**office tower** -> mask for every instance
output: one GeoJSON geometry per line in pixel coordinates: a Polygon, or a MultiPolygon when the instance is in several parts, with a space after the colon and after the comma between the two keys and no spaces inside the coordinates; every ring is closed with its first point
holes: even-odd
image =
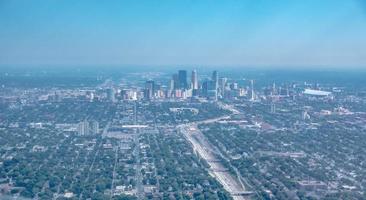
{"type": "Polygon", "coordinates": [[[78,124],[78,129],[77,127],[78,133],[81,137],[82,136],[94,134],[98,134],[99,132],[99,122],[98,122],[94,120],[90,122],[86,120],[84,120],[78,124]]]}
{"type": "Polygon", "coordinates": [[[107,97],[108,101],[113,102],[115,102],[115,93],[114,88],[108,88],[107,91],[107,97]]]}
{"type": "Polygon", "coordinates": [[[209,99],[213,100],[217,100],[218,88],[218,73],[217,71],[213,71],[212,77],[210,81],[207,81],[207,88],[206,97],[209,99]]]}
{"type": "Polygon", "coordinates": [[[175,89],[175,83],[174,79],[171,79],[169,82],[169,90],[171,90],[171,91],[175,89]]]}
{"type": "Polygon", "coordinates": [[[165,96],[169,97],[173,97],[174,85],[174,79],[171,79],[168,84],[169,86],[168,90],[167,91],[167,95],[165,96]]]}
{"type": "Polygon", "coordinates": [[[179,89],[180,85],[179,87],[179,78],[178,74],[173,74],[172,78],[173,82],[173,89],[179,89]]]}
{"type": "Polygon", "coordinates": [[[254,87],[254,80],[251,80],[251,101],[254,101],[255,100],[254,87]]]}
{"type": "Polygon", "coordinates": [[[78,124],[78,134],[81,136],[88,135],[89,131],[89,124],[86,120],[81,122],[78,124]]]}
{"type": "Polygon", "coordinates": [[[274,82],[272,86],[272,95],[276,95],[277,93],[275,82],[274,82]]]}
{"type": "Polygon", "coordinates": [[[217,90],[215,81],[211,80],[209,80],[208,83],[207,98],[211,100],[217,100],[217,90]]]}
{"type": "Polygon", "coordinates": [[[225,93],[224,95],[225,92],[225,89],[227,81],[227,78],[220,78],[219,81],[219,92],[222,97],[224,97],[225,93]]]}
{"type": "Polygon", "coordinates": [[[191,82],[191,90],[192,88],[191,93],[192,93],[191,96],[198,96],[199,91],[198,93],[199,86],[198,85],[198,80],[197,71],[195,70],[192,71],[191,82]]]}
{"type": "Polygon", "coordinates": [[[187,71],[185,70],[179,70],[178,73],[179,84],[178,88],[181,89],[188,89],[187,75],[187,71]]]}
{"type": "Polygon", "coordinates": [[[175,90],[174,83],[174,79],[171,79],[169,82],[169,88],[168,88],[166,96],[169,97],[173,97],[174,95],[173,94],[174,88],[175,90]]]}
{"type": "Polygon", "coordinates": [[[209,80],[205,80],[202,84],[202,96],[207,97],[208,92],[209,88],[209,80]]]}
{"type": "Polygon", "coordinates": [[[192,72],[191,82],[193,91],[194,90],[197,90],[198,88],[198,81],[197,72],[198,71],[194,70],[192,72]]]}
{"type": "Polygon", "coordinates": [[[215,71],[213,71],[212,78],[212,80],[214,84],[214,87],[217,91],[218,87],[218,73],[215,69],[215,71]]]}
{"type": "Polygon", "coordinates": [[[77,129],[78,133],[78,135],[82,136],[85,135],[86,129],[85,131],[85,127],[83,123],[84,122],[80,122],[78,125],[77,129]]]}
{"type": "Polygon", "coordinates": [[[147,99],[152,99],[154,94],[154,81],[150,80],[148,81],[146,81],[145,86],[144,97],[147,99]]]}

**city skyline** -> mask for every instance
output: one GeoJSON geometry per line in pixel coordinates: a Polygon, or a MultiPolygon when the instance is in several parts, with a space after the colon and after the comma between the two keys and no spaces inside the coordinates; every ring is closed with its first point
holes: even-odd
{"type": "Polygon", "coordinates": [[[89,0],[0,0],[0,199],[43,200],[169,200],[301,200],[366,199],[366,0],[164,0],[111,0],[107,1],[89,0]]]}
{"type": "Polygon", "coordinates": [[[159,1],[155,2],[145,1],[138,3],[131,1],[111,1],[103,4],[91,1],[74,2],[70,1],[49,2],[39,1],[1,1],[0,6],[0,36],[0,65],[165,65],[254,66],[290,66],[361,67],[366,66],[366,23],[365,4],[361,1],[327,1],[260,1],[254,3],[250,1],[234,1],[230,2],[218,1],[159,1]]]}
{"type": "Polygon", "coordinates": [[[119,74],[117,79],[113,79],[102,72],[94,72],[99,78],[95,79],[85,74],[75,74],[71,77],[61,76],[62,82],[56,77],[41,70],[30,73],[4,73],[1,80],[0,101],[0,167],[0,198],[53,199],[102,199],[123,200],[158,199],[207,199],[228,200],[287,199],[365,199],[364,142],[366,138],[366,96],[364,80],[356,80],[360,74],[340,73],[335,77],[319,76],[309,70],[297,76],[293,73],[282,73],[277,80],[273,74],[257,70],[251,75],[242,71],[231,71],[227,69],[216,69],[211,71],[191,70],[183,67],[174,71],[130,71],[119,74]]]}

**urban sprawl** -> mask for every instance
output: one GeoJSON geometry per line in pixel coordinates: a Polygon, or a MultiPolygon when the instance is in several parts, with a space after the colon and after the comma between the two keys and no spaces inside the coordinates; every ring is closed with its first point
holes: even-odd
{"type": "Polygon", "coordinates": [[[52,83],[52,77],[45,85],[36,86],[3,84],[0,91],[0,199],[239,199],[366,199],[366,105],[366,93],[364,88],[344,86],[342,82],[322,83],[291,80],[274,81],[269,84],[261,76],[249,78],[228,75],[224,77],[217,71],[207,74],[201,74],[197,71],[180,70],[174,74],[153,72],[130,73],[120,79],[97,78],[98,82],[59,86],[52,83]]]}

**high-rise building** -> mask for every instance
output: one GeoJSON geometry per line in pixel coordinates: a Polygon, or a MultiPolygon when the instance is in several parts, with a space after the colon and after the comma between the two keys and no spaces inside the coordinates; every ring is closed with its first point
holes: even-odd
{"type": "Polygon", "coordinates": [[[89,128],[89,124],[86,120],[81,122],[78,124],[78,134],[81,136],[88,135],[89,128]]]}
{"type": "Polygon", "coordinates": [[[88,130],[87,124],[84,120],[83,122],[79,122],[78,127],[78,134],[81,136],[86,135],[87,130],[88,130]]]}
{"type": "Polygon", "coordinates": [[[173,74],[172,78],[173,82],[173,89],[180,89],[179,86],[180,88],[179,83],[179,78],[178,74],[173,74]]]}
{"type": "Polygon", "coordinates": [[[174,79],[171,79],[169,82],[169,90],[171,90],[171,91],[175,89],[175,83],[174,79]]]}
{"type": "Polygon", "coordinates": [[[207,97],[208,92],[209,88],[209,83],[210,81],[209,80],[205,80],[202,84],[202,90],[201,95],[207,97]]]}
{"type": "Polygon", "coordinates": [[[198,71],[194,70],[192,72],[191,80],[192,88],[193,90],[197,90],[198,88],[198,79],[197,72],[198,71]]]}
{"type": "Polygon", "coordinates": [[[154,95],[154,88],[155,86],[154,81],[150,80],[148,81],[146,81],[145,86],[144,97],[147,99],[152,99],[154,95]]]}
{"type": "Polygon", "coordinates": [[[187,71],[185,70],[180,70],[178,71],[179,87],[177,88],[182,89],[186,89],[188,88],[187,75],[187,71]]]}
{"type": "Polygon", "coordinates": [[[192,71],[191,82],[192,96],[198,96],[199,92],[198,90],[199,88],[198,80],[197,71],[195,70],[192,71]]]}
{"type": "Polygon", "coordinates": [[[95,120],[90,122],[86,120],[79,122],[78,127],[78,133],[80,136],[91,135],[93,134],[94,135],[99,133],[99,123],[96,121],[95,120]]]}
{"type": "Polygon", "coordinates": [[[277,91],[275,81],[272,86],[272,95],[277,95],[277,91]]]}
{"type": "Polygon", "coordinates": [[[214,88],[217,90],[219,85],[218,84],[218,80],[219,80],[218,76],[218,72],[215,70],[214,72],[213,70],[212,79],[212,80],[214,84],[214,88]]]}
{"type": "Polygon", "coordinates": [[[219,92],[222,98],[223,96],[224,98],[226,85],[227,81],[227,78],[220,78],[219,81],[219,92]]]}
{"type": "Polygon", "coordinates": [[[217,98],[217,91],[218,91],[216,86],[217,86],[215,81],[211,80],[209,82],[208,80],[208,85],[207,98],[211,100],[215,100],[216,102],[217,98]]]}
{"type": "Polygon", "coordinates": [[[169,82],[169,88],[168,88],[166,96],[169,97],[173,97],[173,95],[174,97],[173,92],[175,88],[174,79],[173,77],[169,82]]]}

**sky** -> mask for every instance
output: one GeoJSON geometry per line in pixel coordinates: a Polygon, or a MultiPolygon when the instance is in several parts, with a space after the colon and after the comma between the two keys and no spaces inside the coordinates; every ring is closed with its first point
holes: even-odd
{"type": "Polygon", "coordinates": [[[214,66],[335,66],[348,67],[353,66],[366,67],[366,0],[110,0],[106,1],[94,0],[0,0],[0,65],[181,65],[214,66]]]}

